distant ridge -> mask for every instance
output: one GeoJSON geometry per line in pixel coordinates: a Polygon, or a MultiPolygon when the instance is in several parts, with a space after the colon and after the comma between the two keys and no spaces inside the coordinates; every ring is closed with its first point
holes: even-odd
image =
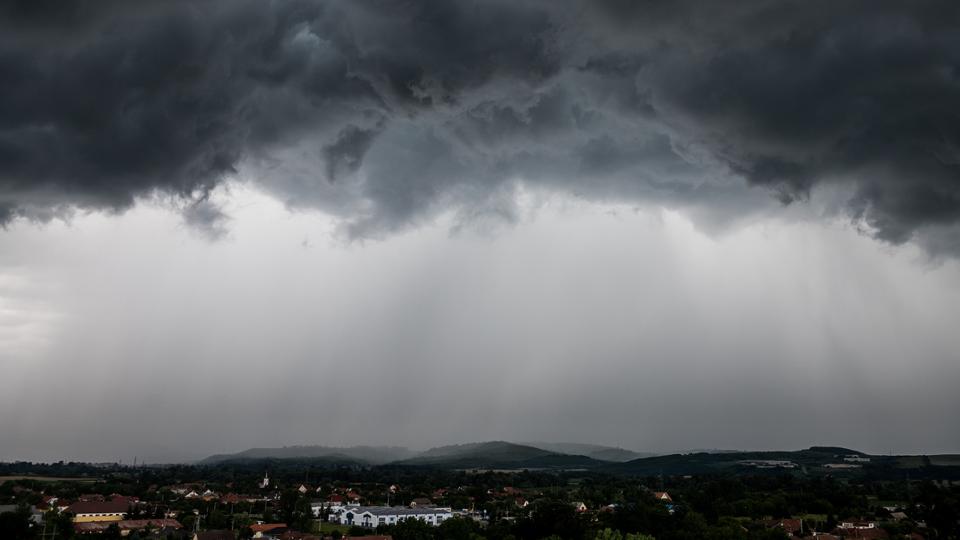
{"type": "Polygon", "coordinates": [[[304,466],[365,466],[418,467],[442,469],[521,470],[593,470],[616,475],[645,476],[713,474],[755,475],[783,474],[868,475],[872,478],[901,479],[907,469],[913,477],[948,478],[960,480],[960,455],[873,455],[840,446],[813,446],[804,450],[781,451],[736,451],[712,450],[644,457],[623,461],[616,459],[636,452],[617,448],[575,443],[536,443],[520,444],[504,441],[482,442],[441,446],[417,453],[402,447],[355,446],[351,447],[295,446],[276,448],[255,448],[232,454],[213,455],[197,463],[202,465],[237,464],[287,468],[304,466]],[[591,455],[578,454],[579,450],[591,455]]]}
{"type": "Polygon", "coordinates": [[[572,455],[581,455],[589,457],[596,460],[618,462],[624,462],[646,457],[651,457],[657,455],[656,453],[638,452],[618,447],[613,447],[604,445],[581,443],[556,443],[534,442],[523,442],[522,444],[558,453],[572,455]]]}
{"type": "Polygon", "coordinates": [[[552,468],[594,468],[602,463],[585,456],[575,456],[553,452],[532,446],[500,441],[485,442],[443,446],[430,449],[412,458],[396,462],[395,465],[408,466],[426,466],[442,468],[529,469],[552,468]]]}
{"type": "Polygon", "coordinates": [[[367,446],[333,447],[314,445],[304,445],[300,446],[287,446],[275,448],[254,448],[231,454],[216,454],[200,460],[197,464],[206,465],[237,461],[247,461],[263,459],[302,459],[325,458],[329,461],[341,460],[347,462],[355,462],[376,465],[409,458],[416,454],[407,448],[390,446],[367,446]]]}
{"type": "Polygon", "coordinates": [[[473,459],[495,462],[513,462],[552,455],[553,452],[534,447],[502,441],[483,442],[441,446],[432,448],[421,453],[412,458],[403,460],[401,464],[421,465],[442,463],[457,460],[473,459]]]}
{"type": "Polygon", "coordinates": [[[371,465],[426,466],[441,468],[501,468],[505,469],[572,468],[597,468],[642,474],[714,472],[731,467],[742,466],[741,462],[752,460],[774,460],[793,461],[801,465],[821,466],[830,462],[842,461],[842,456],[867,456],[864,453],[844,447],[816,446],[797,451],[746,451],[708,450],[668,455],[644,454],[620,448],[582,443],[547,443],[543,442],[517,443],[505,441],[487,441],[471,443],[439,446],[418,453],[404,447],[390,446],[365,446],[335,447],[316,445],[303,445],[272,448],[252,448],[237,453],[212,455],[198,462],[202,465],[263,460],[317,460],[327,463],[371,465]]]}
{"type": "Polygon", "coordinates": [[[231,454],[216,454],[200,460],[197,464],[206,465],[264,460],[288,460],[319,459],[331,463],[337,462],[376,465],[392,464],[400,466],[433,466],[443,468],[591,468],[599,466],[606,462],[624,462],[649,455],[609,446],[573,443],[515,443],[504,441],[481,442],[441,446],[417,453],[403,447],[385,446],[368,446],[334,447],[312,445],[254,448],[231,454]]]}

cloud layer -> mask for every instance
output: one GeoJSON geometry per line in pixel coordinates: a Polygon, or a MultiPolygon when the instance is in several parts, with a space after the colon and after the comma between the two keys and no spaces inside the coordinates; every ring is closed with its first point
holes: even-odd
{"type": "Polygon", "coordinates": [[[757,0],[736,3],[645,0],[412,1],[404,0],[99,2],[34,0],[4,3],[0,13],[0,221],[22,216],[45,219],[74,207],[125,210],[138,197],[161,193],[184,198],[187,221],[217,235],[225,216],[207,200],[211,190],[227,178],[250,178],[292,207],[317,208],[340,217],[352,235],[369,236],[413,226],[446,211],[513,218],[518,181],[594,199],[695,209],[723,222],[778,202],[804,201],[817,189],[831,194],[828,210],[848,216],[877,238],[894,243],[916,240],[934,252],[960,253],[960,5],[947,1],[796,2],[757,0]]]}

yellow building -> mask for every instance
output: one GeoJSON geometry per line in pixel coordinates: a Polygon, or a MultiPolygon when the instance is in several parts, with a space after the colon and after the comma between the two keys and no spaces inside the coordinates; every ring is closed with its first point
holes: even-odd
{"type": "Polygon", "coordinates": [[[129,510],[130,501],[122,498],[118,498],[108,501],[81,501],[74,503],[68,507],[66,511],[72,514],[74,523],[95,522],[110,522],[123,520],[129,510]]]}

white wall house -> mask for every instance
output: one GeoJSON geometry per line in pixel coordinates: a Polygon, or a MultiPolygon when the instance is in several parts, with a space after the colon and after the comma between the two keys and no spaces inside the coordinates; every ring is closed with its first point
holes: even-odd
{"type": "Polygon", "coordinates": [[[388,507],[362,507],[346,507],[342,509],[335,516],[337,522],[344,525],[356,525],[364,527],[374,528],[383,525],[393,525],[407,519],[418,519],[424,522],[435,526],[453,517],[452,510],[448,508],[426,508],[388,507]]]}

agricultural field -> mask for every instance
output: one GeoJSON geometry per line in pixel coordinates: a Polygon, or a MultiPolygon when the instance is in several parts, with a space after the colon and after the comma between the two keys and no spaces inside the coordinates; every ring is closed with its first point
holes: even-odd
{"type": "Polygon", "coordinates": [[[45,476],[23,475],[11,475],[7,476],[0,476],[0,485],[8,481],[31,480],[41,482],[67,482],[94,483],[101,480],[97,478],[83,477],[65,477],[45,476]]]}

